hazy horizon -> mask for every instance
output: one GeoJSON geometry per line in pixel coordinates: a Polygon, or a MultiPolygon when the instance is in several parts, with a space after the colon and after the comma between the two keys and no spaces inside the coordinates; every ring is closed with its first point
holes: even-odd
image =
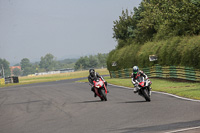
{"type": "Polygon", "coordinates": [[[132,12],[134,7],[138,7],[142,0],[99,0],[95,1],[91,0],[83,0],[85,1],[77,0],[33,0],[0,0],[0,19],[1,17],[0,26],[0,58],[5,59],[12,64],[20,63],[23,58],[28,58],[32,62],[40,61],[41,57],[49,53],[55,56],[57,60],[74,58],[78,58],[82,56],[94,55],[98,53],[108,53],[116,47],[117,43],[112,37],[113,35],[113,21],[118,20],[123,10],[127,9],[132,12]]]}

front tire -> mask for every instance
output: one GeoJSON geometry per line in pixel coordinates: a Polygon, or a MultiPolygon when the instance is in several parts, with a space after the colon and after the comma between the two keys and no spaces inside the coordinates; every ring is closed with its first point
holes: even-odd
{"type": "Polygon", "coordinates": [[[149,93],[147,89],[145,88],[146,89],[141,89],[143,95],[146,101],[150,102],[151,101],[149,93]]]}
{"type": "Polygon", "coordinates": [[[103,100],[107,101],[107,98],[105,93],[105,89],[103,87],[101,90],[101,95],[103,99],[103,100]]]}

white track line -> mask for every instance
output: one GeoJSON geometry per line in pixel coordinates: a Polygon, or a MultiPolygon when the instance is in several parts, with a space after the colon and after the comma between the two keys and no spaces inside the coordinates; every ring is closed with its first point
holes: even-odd
{"type": "MultiPolygon", "coordinates": [[[[171,96],[176,98],[190,101],[199,102],[200,102],[200,100],[196,100],[182,97],[176,95],[163,92],[153,91],[151,92],[162,94],[171,96]]],[[[133,88],[121,86],[116,85],[112,84],[108,84],[110,85],[123,88],[131,90],[133,90],[133,88]]]]}
{"type": "Polygon", "coordinates": [[[119,87],[131,90],[133,90],[133,88],[121,86],[116,85],[108,83],[110,84],[108,85],[119,87]]]}
{"type": "Polygon", "coordinates": [[[176,95],[163,92],[153,91],[154,93],[158,93],[167,95],[175,97],[179,99],[181,99],[191,101],[200,102],[200,100],[196,100],[182,97],[176,95]]]}
{"type": "Polygon", "coordinates": [[[177,130],[166,132],[164,133],[174,133],[181,132],[185,131],[192,130],[200,128],[200,126],[196,127],[188,128],[177,130]]]}

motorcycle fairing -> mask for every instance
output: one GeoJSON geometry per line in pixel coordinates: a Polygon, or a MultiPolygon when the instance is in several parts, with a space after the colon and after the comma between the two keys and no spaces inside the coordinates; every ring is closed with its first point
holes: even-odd
{"type": "Polygon", "coordinates": [[[141,82],[138,84],[142,87],[146,86],[145,85],[145,82],[141,82]]]}
{"type": "Polygon", "coordinates": [[[107,89],[104,82],[99,78],[99,79],[94,80],[96,81],[92,81],[94,82],[94,86],[95,88],[94,89],[96,94],[100,97],[102,97],[99,92],[99,90],[104,88],[105,90],[106,95],[107,93],[107,89]]]}

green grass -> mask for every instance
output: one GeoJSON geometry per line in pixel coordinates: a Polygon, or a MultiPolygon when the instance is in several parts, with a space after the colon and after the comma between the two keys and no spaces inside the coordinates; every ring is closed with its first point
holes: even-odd
{"type": "MultiPolygon", "coordinates": [[[[48,82],[62,80],[78,78],[87,77],[89,75],[88,71],[84,70],[86,71],[79,71],[66,73],[56,74],[47,75],[35,76],[31,76],[19,77],[19,83],[11,83],[3,85],[0,85],[0,89],[1,87],[5,87],[17,85],[31,84],[33,83],[48,82]]],[[[108,75],[109,73],[107,69],[96,69],[97,72],[102,75],[108,75]]]]}
{"type": "MultiPolygon", "coordinates": [[[[157,91],[169,93],[184,97],[193,99],[197,99],[200,100],[200,83],[182,82],[171,81],[162,79],[151,79],[152,83],[152,87],[151,85],[153,91],[157,91]]],[[[105,79],[108,83],[112,84],[117,85],[128,87],[133,87],[131,80],[131,78],[129,79],[123,79],[115,78],[105,77],[105,79]]],[[[89,82],[86,80],[82,80],[78,82],[89,82]]]]}

